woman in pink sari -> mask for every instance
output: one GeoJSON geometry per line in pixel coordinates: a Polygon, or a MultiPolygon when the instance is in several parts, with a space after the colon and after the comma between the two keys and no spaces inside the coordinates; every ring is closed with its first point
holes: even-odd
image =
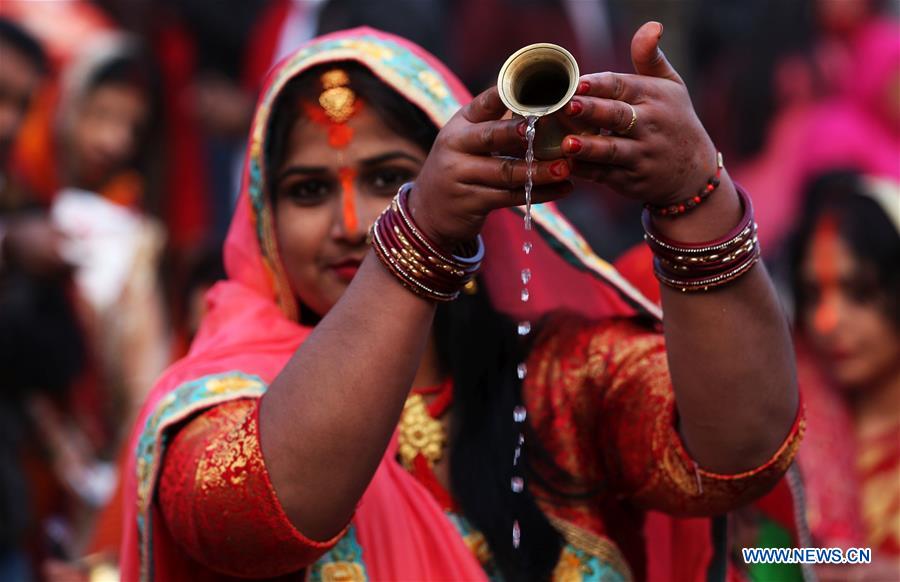
{"type": "MultiPolygon", "coordinates": [[[[126,471],[123,579],[178,580],[241,578],[421,580],[541,579],[582,575],[603,580],[644,579],[647,557],[640,532],[645,509],[684,515],[717,515],[763,494],[784,474],[803,433],[786,328],[754,242],[750,199],[736,192],[692,110],[684,85],[657,48],[662,26],[649,22],[632,41],[636,75],[587,74],[563,113],[584,130],[563,140],[564,159],[536,162],[534,202],[548,203],[569,191],[572,175],[604,181],[650,205],[645,215],[648,232],[675,245],[708,242],[733,229],[719,244],[741,243],[726,273],[707,263],[717,281],[682,280],[694,293],[664,287],[666,334],[659,333],[660,312],[591,252],[550,203],[533,207],[535,228],[524,253],[521,212],[525,167],[521,159],[525,138],[522,119],[502,119],[506,110],[494,88],[472,99],[448,70],[416,46],[368,28],[316,38],[273,70],[261,95],[251,136],[242,195],[224,248],[228,280],[210,290],[209,310],[188,355],[165,373],[151,394],[133,435],[134,455],[126,471]],[[520,276],[531,294],[522,302],[520,276]]],[[[701,551],[687,577],[704,580],[715,560],[701,551]]],[[[660,268],[661,281],[686,277],[660,268]]]]}

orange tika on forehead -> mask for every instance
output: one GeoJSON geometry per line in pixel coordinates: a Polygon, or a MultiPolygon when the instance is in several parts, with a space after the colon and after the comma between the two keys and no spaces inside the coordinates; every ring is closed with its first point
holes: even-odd
{"type": "Polygon", "coordinates": [[[836,291],[839,283],[839,274],[836,263],[837,245],[839,244],[838,225],[836,217],[827,215],[821,219],[814,232],[812,243],[810,247],[814,280],[820,291],[822,298],[815,309],[812,323],[815,329],[821,333],[826,333],[834,328],[838,319],[837,308],[831,297],[836,291]]]}

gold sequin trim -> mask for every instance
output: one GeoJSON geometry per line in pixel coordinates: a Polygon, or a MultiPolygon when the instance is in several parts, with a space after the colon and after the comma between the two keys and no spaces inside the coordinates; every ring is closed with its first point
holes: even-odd
{"type": "Polygon", "coordinates": [[[624,579],[629,582],[633,580],[633,575],[624,557],[617,546],[609,539],[602,537],[562,519],[548,515],[550,522],[562,535],[566,542],[575,548],[598,558],[621,574],[624,579]]]}

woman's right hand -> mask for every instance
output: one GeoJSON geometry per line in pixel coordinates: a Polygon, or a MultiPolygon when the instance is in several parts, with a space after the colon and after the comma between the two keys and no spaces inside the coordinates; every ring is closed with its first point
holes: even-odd
{"type": "MultiPolygon", "coordinates": [[[[446,249],[451,249],[459,243],[471,240],[479,233],[489,212],[498,208],[522,205],[525,201],[526,165],[524,159],[526,144],[526,122],[523,118],[501,119],[507,111],[495,86],[479,95],[459,110],[440,132],[416,180],[410,199],[410,210],[416,223],[429,238],[446,249]]],[[[534,162],[532,203],[540,203],[555,200],[569,193],[572,188],[569,162],[564,159],[534,162]]]]}

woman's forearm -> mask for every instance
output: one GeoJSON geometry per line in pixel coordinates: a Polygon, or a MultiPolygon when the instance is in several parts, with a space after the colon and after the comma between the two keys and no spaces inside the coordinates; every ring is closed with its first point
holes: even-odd
{"type": "MultiPolygon", "coordinates": [[[[788,432],[796,415],[798,398],[792,346],[787,322],[765,268],[760,263],[736,281],[708,292],[686,293],[661,285],[668,358],[678,407],[681,433],[692,455],[704,468],[721,473],[735,473],[756,467],[773,454],[788,432]]],[[[719,189],[705,204],[678,218],[655,220],[654,225],[664,236],[685,243],[714,240],[738,223],[741,213],[740,203],[731,180],[724,175],[719,189]]]]}
{"type": "Polygon", "coordinates": [[[433,304],[404,289],[371,252],[339,302],[327,314],[273,382],[263,398],[260,411],[260,436],[264,459],[282,506],[298,530],[310,538],[324,540],[334,535],[347,523],[382,457],[397,422],[425,348],[435,308],[433,304]]]}

